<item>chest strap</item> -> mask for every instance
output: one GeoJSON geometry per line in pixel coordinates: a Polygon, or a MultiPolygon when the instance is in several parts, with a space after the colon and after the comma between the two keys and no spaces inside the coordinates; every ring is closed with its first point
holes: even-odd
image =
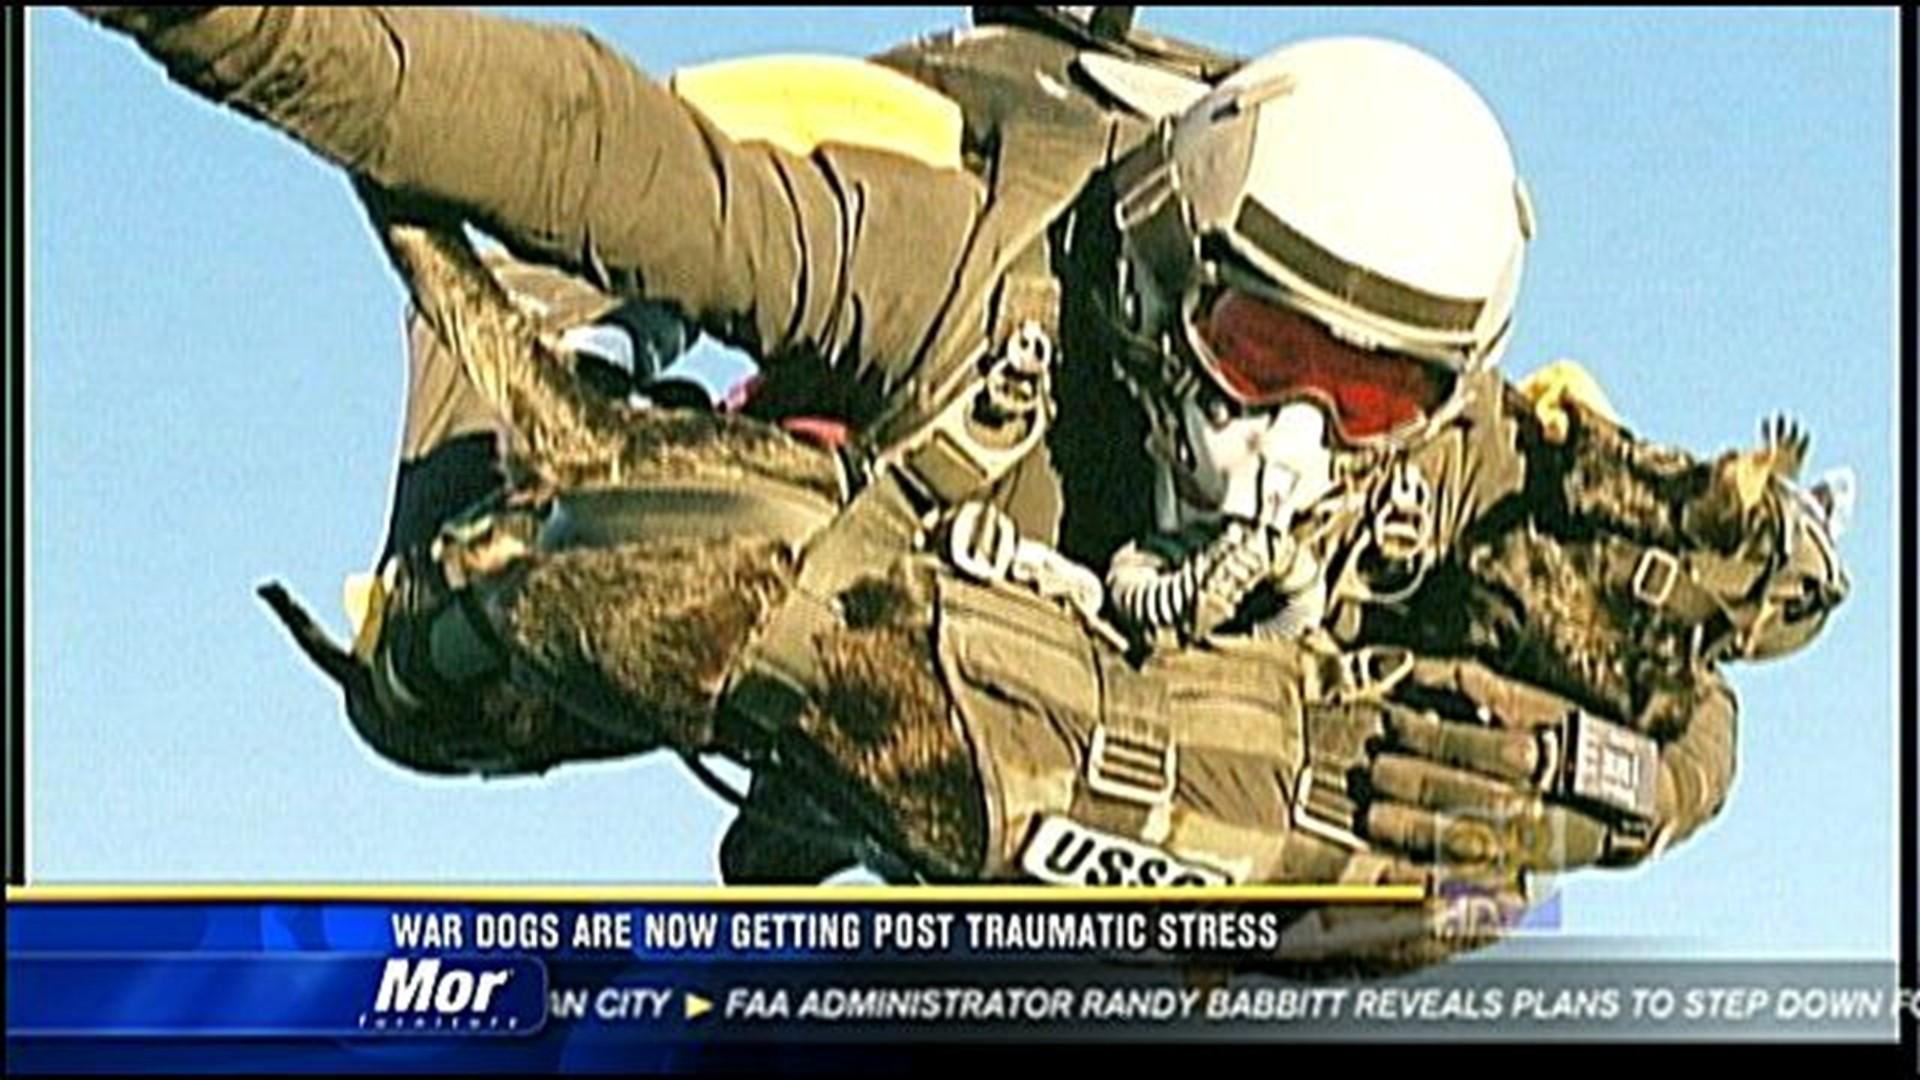
{"type": "Polygon", "coordinates": [[[898,469],[921,498],[949,507],[982,494],[1005,478],[1043,441],[1054,414],[1052,383],[1059,331],[1060,285],[1052,270],[1048,232],[1107,158],[1111,133],[1108,124],[1059,125],[1008,123],[1000,130],[988,204],[973,235],[955,285],[921,347],[926,361],[905,385],[891,390],[891,406],[873,423],[863,443],[870,457],[898,469]]]}
{"type": "Polygon", "coordinates": [[[1768,567],[1737,556],[1697,550],[1679,554],[1609,535],[1601,540],[1601,578],[1614,595],[1633,599],[1648,615],[1673,625],[1695,628],[1692,648],[1695,659],[1716,660],[1750,632],[1761,618],[1763,605],[1746,602],[1757,585],[1764,580],[1768,567]]]}

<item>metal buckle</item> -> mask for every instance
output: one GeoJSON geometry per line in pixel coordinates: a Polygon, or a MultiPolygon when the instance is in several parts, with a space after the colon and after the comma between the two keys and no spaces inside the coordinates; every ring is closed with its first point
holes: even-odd
{"type": "Polygon", "coordinates": [[[1367,851],[1370,845],[1348,828],[1329,818],[1320,816],[1313,809],[1314,779],[1315,767],[1309,762],[1296,775],[1295,794],[1291,808],[1292,821],[1297,828],[1345,848],[1356,851],[1367,851]]]}
{"type": "Polygon", "coordinates": [[[1376,514],[1374,522],[1374,540],[1382,555],[1395,562],[1413,562],[1426,556],[1430,549],[1432,493],[1431,486],[1418,466],[1408,463],[1393,470],[1382,505],[1376,514]]]}
{"type": "Polygon", "coordinates": [[[968,502],[960,506],[953,515],[949,527],[948,552],[954,566],[969,577],[982,582],[1000,581],[1007,578],[1014,564],[1018,549],[1019,537],[1017,528],[1004,513],[991,505],[979,502],[968,502]]]}
{"type": "Polygon", "coordinates": [[[1415,654],[1409,649],[1382,646],[1363,648],[1339,654],[1334,665],[1335,686],[1331,690],[1330,698],[1335,702],[1344,703],[1379,699],[1391,692],[1414,668],[1415,654]]]}
{"type": "Polygon", "coordinates": [[[1143,725],[1122,730],[1102,724],[1095,728],[1087,760],[1086,778],[1089,788],[1096,793],[1149,806],[1165,805],[1171,801],[1177,777],[1177,747],[1173,744],[1170,732],[1162,727],[1143,725]]]}
{"type": "Polygon", "coordinates": [[[1678,558],[1660,548],[1649,548],[1643,554],[1636,567],[1631,580],[1631,591],[1635,598],[1657,609],[1663,607],[1670,598],[1681,576],[1681,567],[1678,558]],[[1650,585],[1657,572],[1659,583],[1650,585]]]}
{"type": "Polygon", "coordinates": [[[1029,417],[1037,410],[1045,406],[1054,348],[1052,339],[1037,320],[1027,319],[1020,322],[1005,342],[1000,356],[994,360],[985,377],[985,404],[998,420],[1004,423],[1029,417]]]}
{"type": "Polygon", "coordinates": [[[1021,538],[1016,543],[1009,574],[1010,581],[1027,587],[1042,598],[1062,602],[1081,620],[1082,624],[1120,652],[1125,653],[1130,646],[1128,639],[1103,619],[1101,613],[1106,595],[1105,587],[1097,575],[1053,549],[1021,538]]]}
{"type": "Polygon", "coordinates": [[[1044,351],[1035,351],[1036,339],[1024,339],[1018,344],[1030,354],[1011,361],[1005,356],[995,357],[980,386],[956,394],[928,423],[878,456],[880,464],[896,466],[918,494],[938,505],[953,505],[976,495],[1009,474],[1043,441],[1052,420],[1050,373],[1043,369],[1026,389],[1018,389],[1009,367],[1050,359],[1052,342],[1041,333],[1044,351]],[[979,414],[985,404],[989,411],[1011,407],[1012,413],[999,418],[1013,432],[984,432],[979,414]],[[996,405],[991,400],[997,395],[1005,400],[996,405]]]}

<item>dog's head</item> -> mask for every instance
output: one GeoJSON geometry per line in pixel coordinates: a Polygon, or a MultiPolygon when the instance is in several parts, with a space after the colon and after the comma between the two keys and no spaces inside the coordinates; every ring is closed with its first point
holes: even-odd
{"type": "Polygon", "coordinates": [[[1810,442],[1802,429],[1782,417],[1763,424],[1761,448],[1724,458],[1716,469],[1716,484],[1731,488],[1742,525],[1738,542],[1725,559],[1723,573],[1703,575],[1722,608],[1724,634],[1718,652],[1730,658],[1754,660],[1774,659],[1796,652],[1812,641],[1850,591],[1850,581],[1835,544],[1851,513],[1855,495],[1852,473],[1845,469],[1828,472],[1809,488],[1798,480],[1810,442]]]}

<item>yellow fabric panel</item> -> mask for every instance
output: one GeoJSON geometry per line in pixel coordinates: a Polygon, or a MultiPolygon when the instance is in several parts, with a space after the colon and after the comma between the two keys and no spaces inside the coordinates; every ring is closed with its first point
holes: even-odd
{"type": "Polygon", "coordinates": [[[386,583],[376,574],[362,573],[350,575],[343,584],[343,601],[353,633],[353,653],[362,660],[370,662],[379,638],[386,595],[386,583]]]}
{"type": "Polygon", "coordinates": [[[669,87],[740,142],[762,141],[803,156],[825,143],[847,144],[894,152],[938,167],[959,168],[963,121],[958,104],[907,76],[864,60],[842,57],[794,54],[724,61],[682,70],[673,76],[669,87]]]}
{"type": "Polygon", "coordinates": [[[1519,382],[1518,389],[1533,405],[1535,412],[1549,438],[1556,442],[1564,440],[1567,430],[1567,409],[1577,407],[1617,425],[1621,422],[1597,380],[1580,363],[1570,360],[1559,360],[1536,371],[1519,382]]]}

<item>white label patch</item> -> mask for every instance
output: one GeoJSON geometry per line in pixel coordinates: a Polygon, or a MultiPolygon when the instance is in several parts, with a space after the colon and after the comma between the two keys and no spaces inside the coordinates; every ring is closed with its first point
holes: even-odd
{"type": "Polygon", "coordinates": [[[1020,855],[1021,868],[1040,881],[1063,886],[1174,886],[1230,884],[1230,876],[1210,867],[1187,862],[1160,848],[1099,830],[1065,817],[1049,815],[1042,818],[1020,855]]]}

